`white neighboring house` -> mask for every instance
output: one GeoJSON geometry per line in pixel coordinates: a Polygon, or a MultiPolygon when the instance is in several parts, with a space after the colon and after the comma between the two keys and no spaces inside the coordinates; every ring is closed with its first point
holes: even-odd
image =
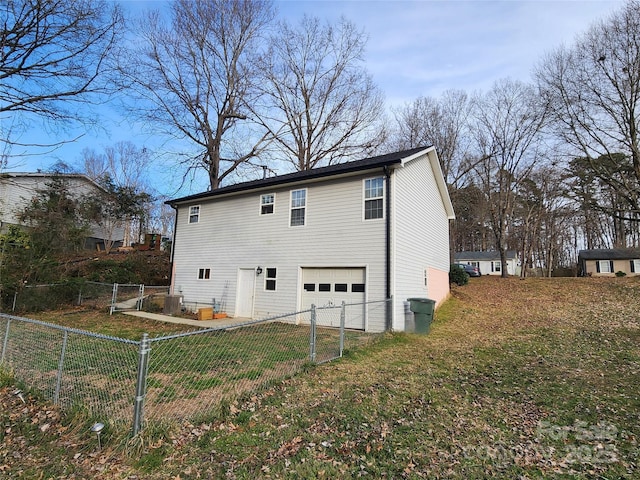
{"type": "Polygon", "coordinates": [[[220,303],[227,314],[236,317],[259,318],[309,309],[310,305],[323,306],[378,301],[393,297],[390,319],[379,304],[375,310],[362,305],[361,313],[352,313],[346,321],[346,327],[369,331],[404,330],[405,302],[410,297],[430,298],[439,304],[449,296],[449,246],[448,227],[454,213],[435,149],[431,146],[244,183],[169,201],[177,213],[172,254],[172,294],[183,295],[185,303],[220,303]]]}
{"type": "MultiPolygon", "coordinates": [[[[457,253],[454,256],[455,263],[469,264],[479,268],[482,275],[502,275],[502,267],[499,251],[466,251],[457,253]]],[[[520,275],[520,267],[517,253],[513,250],[506,250],[507,268],[507,275],[520,275]]]]}
{"type": "MultiPolygon", "coordinates": [[[[47,184],[54,176],[63,178],[67,184],[70,192],[79,197],[98,191],[105,192],[102,188],[88,177],[82,174],[44,173],[30,173],[6,172],[0,174],[0,232],[4,232],[9,225],[20,225],[19,216],[39,192],[47,188],[47,184]]],[[[103,250],[105,241],[113,241],[115,245],[122,245],[125,230],[121,227],[103,228],[97,225],[92,225],[90,236],[86,241],[85,246],[94,250],[100,245],[103,250]]]]}

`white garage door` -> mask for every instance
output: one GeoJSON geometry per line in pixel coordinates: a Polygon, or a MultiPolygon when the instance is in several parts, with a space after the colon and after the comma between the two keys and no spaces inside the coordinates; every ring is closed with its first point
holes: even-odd
{"type": "MultiPolygon", "coordinates": [[[[303,282],[302,289],[302,298],[303,308],[307,310],[313,303],[317,307],[325,307],[340,306],[343,301],[349,304],[364,303],[366,297],[365,268],[303,268],[302,273],[303,282]]],[[[345,327],[352,329],[365,329],[365,310],[364,305],[361,307],[346,307],[345,327]]],[[[318,325],[340,327],[340,309],[334,309],[318,312],[317,320],[318,325]]]]}

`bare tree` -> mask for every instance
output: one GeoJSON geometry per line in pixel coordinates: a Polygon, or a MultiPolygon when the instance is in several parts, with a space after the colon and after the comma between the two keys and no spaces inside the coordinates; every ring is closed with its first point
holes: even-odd
{"type": "Polygon", "coordinates": [[[446,181],[450,186],[459,187],[461,181],[471,170],[473,163],[469,161],[470,157],[470,143],[469,126],[470,100],[466,92],[459,90],[447,90],[439,98],[427,97],[419,97],[415,101],[395,110],[396,128],[391,142],[396,148],[401,149],[432,145],[436,148],[446,181]]]}
{"type": "Polygon", "coordinates": [[[266,79],[264,91],[266,101],[256,111],[275,140],[275,148],[300,171],[341,162],[350,156],[371,153],[384,139],[383,130],[378,125],[383,109],[382,95],[363,66],[363,58],[366,41],[365,34],[344,18],[335,25],[321,23],[319,19],[305,16],[297,27],[282,21],[277,32],[271,39],[268,51],[262,58],[262,69],[266,79]]]}
{"type": "MultiPolygon", "coordinates": [[[[77,122],[88,123],[91,119],[85,104],[112,90],[112,82],[105,81],[103,74],[120,35],[123,21],[119,5],[99,0],[6,0],[1,2],[0,64],[0,121],[3,125],[0,138],[6,144],[24,146],[16,139],[30,124],[35,118],[46,123],[48,127],[55,128],[77,122]]],[[[54,145],[38,145],[49,148],[54,145]]],[[[4,158],[1,162],[6,164],[8,160],[4,158]]]]}
{"type": "Polygon", "coordinates": [[[496,81],[487,93],[475,97],[473,134],[481,160],[476,164],[475,169],[487,199],[491,225],[502,264],[502,277],[507,276],[506,254],[508,234],[514,206],[515,193],[523,180],[528,176],[535,164],[541,160],[542,156],[540,137],[545,118],[544,106],[537,101],[537,95],[532,87],[524,83],[507,79],[496,81]]]}
{"type": "Polygon", "coordinates": [[[106,147],[102,154],[91,149],[84,149],[82,153],[83,159],[83,170],[87,176],[105,188],[113,197],[121,194],[128,197],[145,196],[136,207],[135,215],[122,216],[116,228],[124,228],[124,245],[127,246],[134,242],[140,241],[145,232],[141,228],[141,219],[150,218],[153,207],[151,200],[152,189],[147,180],[149,178],[150,158],[149,153],[146,148],[140,148],[130,142],[125,141],[106,147]]]}
{"type": "MultiPolygon", "coordinates": [[[[570,47],[561,47],[547,55],[536,68],[536,76],[541,94],[548,100],[556,132],[574,149],[574,156],[586,157],[602,181],[607,183],[626,199],[628,211],[622,213],[622,217],[637,222],[640,205],[640,0],[630,0],[622,9],[610,17],[595,24],[570,47]],[[622,153],[632,167],[630,175],[615,175],[623,167],[616,159],[617,153],[622,153]]],[[[614,216],[620,212],[610,211],[614,216]]]]}
{"type": "Polygon", "coordinates": [[[195,153],[186,155],[184,162],[188,172],[203,168],[209,176],[210,187],[214,189],[240,166],[258,154],[264,146],[265,136],[252,140],[244,135],[242,125],[249,112],[246,105],[252,101],[252,91],[256,79],[252,56],[258,47],[259,39],[274,15],[270,0],[214,0],[208,1],[178,0],[171,4],[171,20],[167,25],[158,11],[150,12],[138,26],[138,32],[142,38],[141,48],[130,51],[131,58],[125,62],[128,68],[123,72],[132,84],[138,100],[131,107],[132,112],[144,119],[147,126],[155,132],[186,141],[195,146],[195,153]]]}

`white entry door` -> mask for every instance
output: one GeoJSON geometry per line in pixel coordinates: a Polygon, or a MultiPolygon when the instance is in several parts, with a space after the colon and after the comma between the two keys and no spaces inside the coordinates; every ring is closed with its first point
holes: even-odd
{"type": "Polygon", "coordinates": [[[255,282],[255,269],[239,269],[238,273],[235,317],[241,317],[252,318],[253,313],[255,282]]]}
{"type": "MultiPolygon", "coordinates": [[[[313,304],[317,307],[339,307],[343,301],[348,304],[364,304],[366,297],[365,268],[302,268],[302,305],[304,309],[308,308],[313,304]]],[[[346,311],[345,326],[352,329],[365,329],[365,309],[364,305],[347,307],[346,311]]],[[[341,321],[337,309],[331,314],[318,313],[318,325],[339,327],[341,321]]]]}

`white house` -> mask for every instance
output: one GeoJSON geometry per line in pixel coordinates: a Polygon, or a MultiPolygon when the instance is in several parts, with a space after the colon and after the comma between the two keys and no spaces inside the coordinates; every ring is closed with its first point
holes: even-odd
{"type": "Polygon", "coordinates": [[[183,295],[185,303],[221,303],[228,316],[258,318],[308,309],[313,304],[320,306],[377,301],[392,297],[392,308],[388,316],[380,307],[375,312],[363,305],[362,313],[346,320],[347,327],[369,331],[404,330],[405,302],[409,297],[425,297],[441,303],[449,294],[449,259],[448,224],[454,214],[435,149],[431,146],[234,185],[166,202],[177,212],[172,254],[172,294],[183,295]]]}
{"type": "MultiPolygon", "coordinates": [[[[63,179],[72,195],[77,198],[104,190],[88,177],[81,174],[46,173],[40,172],[33,173],[11,172],[0,173],[0,233],[5,231],[9,225],[20,225],[19,216],[30,203],[33,198],[37,196],[39,192],[46,189],[53,176],[63,179]]],[[[86,241],[87,248],[95,249],[96,245],[102,245],[106,239],[121,244],[124,236],[124,228],[114,228],[108,231],[97,225],[92,225],[90,236],[86,241]]]]}
{"type": "MultiPolygon", "coordinates": [[[[482,275],[502,275],[502,266],[499,251],[465,251],[454,254],[454,261],[457,263],[468,264],[479,268],[482,275]]],[[[507,275],[520,275],[520,267],[517,252],[512,250],[506,250],[507,270],[507,275]]]]}

